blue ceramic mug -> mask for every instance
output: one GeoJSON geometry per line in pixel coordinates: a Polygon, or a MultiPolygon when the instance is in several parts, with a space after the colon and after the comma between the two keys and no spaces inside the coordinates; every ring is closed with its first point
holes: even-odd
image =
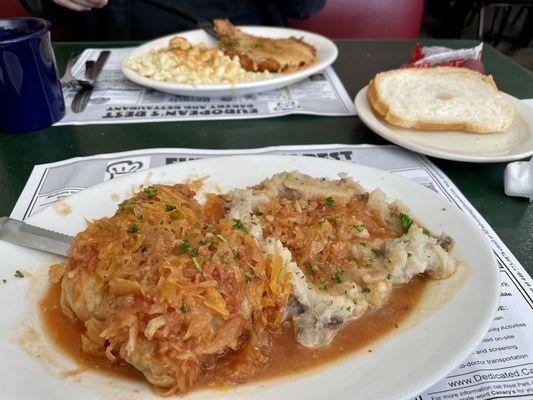
{"type": "Polygon", "coordinates": [[[58,73],[50,38],[50,22],[39,18],[24,17],[0,19],[0,133],[21,133],[39,130],[48,127],[62,118],[65,113],[65,106],[61,86],[58,79],[58,73]]]}

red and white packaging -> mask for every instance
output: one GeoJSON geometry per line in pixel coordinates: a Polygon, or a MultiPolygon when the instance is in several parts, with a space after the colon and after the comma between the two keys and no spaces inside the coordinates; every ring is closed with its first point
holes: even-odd
{"type": "Polygon", "coordinates": [[[421,47],[420,44],[417,44],[408,63],[401,66],[404,68],[426,68],[440,66],[462,67],[471,69],[484,74],[484,67],[481,58],[483,47],[483,42],[477,46],[472,48],[457,49],[453,49],[437,46],[431,46],[421,47]]]}

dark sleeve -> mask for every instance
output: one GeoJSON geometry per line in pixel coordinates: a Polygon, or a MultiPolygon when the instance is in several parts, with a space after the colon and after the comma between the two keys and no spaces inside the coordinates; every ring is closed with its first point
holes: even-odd
{"type": "Polygon", "coordinates": [[[53,22],[66,20],[73,15],[74,12],[56,4],[51,0],[19,0],[20,3],[31,15],[35,16],[49,19],[53,22]]]}
{"type": "Polygon", "coordinates": [[[272,1],[285,17],[300,19],[304,19],[308,18],[323,8],[325,4],[326,0],[274,0],[272,1]]]}

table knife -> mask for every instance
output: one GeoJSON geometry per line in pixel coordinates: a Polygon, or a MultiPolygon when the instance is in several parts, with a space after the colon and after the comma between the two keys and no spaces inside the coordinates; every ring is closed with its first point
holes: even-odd
{"type": "Polygon", "coordinates": [[[204,30],[208,34],[217,40],[219,40],[220,36],[214,27],[212,21],[200,17],[196,15],[192,11],[180,6],[179,7],[173,4],[159,0],[142,0],[164,10],[173,13],[177,14],[197,25],[198,28],[204,30]]]}
{"type": "Polygon", "coordinates": [[[21,221],[7,217],[0,217],[0,240],[21,246],[54,254],[63,256],[67,256],[67,252],[71,245],[73,237],[42,228],[27,224],[21,221]]]}
{"type": "Polygon", "coordinates": [[[104,49],[99,55],[96,61],[90,64],[86,64],[86,75],[88,80],[94,81],[93,87],[86,87],[79,90],[76,94],[72,102],[71,108],[73,112],[78,113],[83,112],[87,106],[95,86],[98,78],[110,54],[110,51],[104,49]]]}

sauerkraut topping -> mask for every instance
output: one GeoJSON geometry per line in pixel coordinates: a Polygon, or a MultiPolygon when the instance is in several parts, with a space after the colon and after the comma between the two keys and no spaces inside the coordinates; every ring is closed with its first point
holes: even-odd
{"type": "Polygon", "coordinates": [[[55,280],[62,279],[62,307],[64,313],[85,323],[86,331],[82,338],[83,351],[112,360],[124,360],[142,372],[151,383],[169,392],[185,392],[192,387],[206,368],[210,367],[227,352],[249,345],[249,365],[242,367],[255,371],[268,360],[269,344],[267,330],[277,330],[281,323],[283,310],[289,296],[290,284],[288,275],[281,273],[279,256],[262,253],[254,238],[241,229],[236,229],[234,220],[217,219],[217,198],[213,197],[203,208],[195,201],[193,192],[183,185],[170,186],[157,185],[146,188],[133,198],[122,203],[114,216],[93,222],[86,230],[75,237],[65,268],[54,267],[51,271],[55,280]]]}

